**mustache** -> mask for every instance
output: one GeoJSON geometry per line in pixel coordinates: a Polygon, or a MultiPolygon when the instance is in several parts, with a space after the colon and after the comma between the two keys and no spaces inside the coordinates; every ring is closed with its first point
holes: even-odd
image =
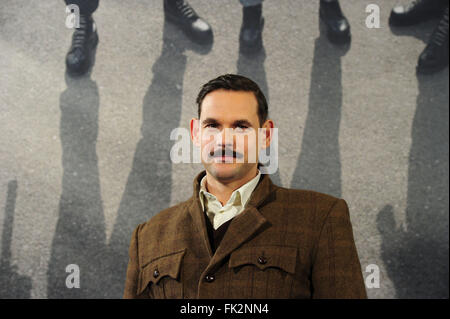
{"type": "Polygon", "coordinates": [[[231,149],[226,148],[222,148],[222,149],[211,150],[208,154],[210,158],[220,157],[227,156],[231,156],[235,158],[243,158],[243,154],[242,154],[231,149]]]}

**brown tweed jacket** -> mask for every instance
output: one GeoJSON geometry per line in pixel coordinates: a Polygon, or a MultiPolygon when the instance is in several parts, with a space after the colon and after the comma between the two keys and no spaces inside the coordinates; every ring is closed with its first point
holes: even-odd
{"type": "Polygon", "coordinates": [[[206,172],[201,172],[194,181],[194,192],[192,198],[171,208],[166,209],[136,228],[131,239],[124,298],[367,298],[364,283],[353,235],[348,208],[344,200],[313,191],[287,189],[274,185],[266,174],[262,176],[244,211],[233,219],[217,251],[213,255],[208,238],[205,217],[199,202],[199,182],[206,172]]]}

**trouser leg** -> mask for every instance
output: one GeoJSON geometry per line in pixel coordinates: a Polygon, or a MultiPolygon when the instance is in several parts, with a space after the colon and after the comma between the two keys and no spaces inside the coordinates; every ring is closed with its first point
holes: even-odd
{"type": "Polygon", "coordinates": [[[262,15],[262,4],[263,0],[240,0],[243,7],[243,19],[240,34],[240,52],[247,54],[252,54],[257,52],[261,50],[263,45],[262,42],[262,33],[264,22],[262,15]]]}
{"type": "Polygon", "coordinates": [[[262,4],[263,0],[240,0],[240,3],[245,7],[254,6],[262,4]]]}

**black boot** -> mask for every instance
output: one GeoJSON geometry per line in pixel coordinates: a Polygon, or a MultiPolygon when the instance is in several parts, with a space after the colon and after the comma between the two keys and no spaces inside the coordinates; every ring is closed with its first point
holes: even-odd
{"type": "Polygon", "coordinates": [[[186,0],[164,0],[164,13],[167,20],[178,25],[188,37],[195,42],[201,44],[207,44],[212,43],[213,37],[213,33],[210,25],[198,15],[186,0]]]}
{"type": "Polygon", "coordinates": [[[449,7],[447,6],[442,17],[442,18],[436,27],[431,36],[429,42],[424,50],[419,57],[417,68],[417,72],[423,74],[427,74],[436,72],[441,70],[447,66],[449,62],[449,7]]]}
{"type": "Polygon", "coordinates": [[[67,72],[72,75],[81,75],[87,72],[90,68],[94,59],[95,48],[98,42],[98,36],[95,23],[91,15],[80,15],[80,23],[79,28],[76,28],[72,37],[72,44],[66,56],[66,62],[67,72]]]}
{"type": "Polygon", "coordinates": [[[348,21],[343,14],[339,4],[338,0],[320,0],[320,17],[327,27],[327,34],[330,41],[334,43],[348,43],[351,39],[350,26],[348,21]]]}
{"type": "Polygon", "coordinates": [[[448,6],[448,0],[414,0],[409,4],[405,6],[397,6],[393,8],[390,15],[389,20],[390,25],[395,26],[408,26],[420,23],[433,18],[439,17],[447,4],[448,6]]]}
{"type": "Polygon", "coordinates": [[[258,52],[262,49],[263,45],[262,40],[262,32],[264,24],[264,19],[262,16],[262,5],[258,4],[260,5],[244,7],[243,10],[243,20],[240,32],[239,40],[240,46],[240,51],[245,54],[253,54],[258,52]]]}

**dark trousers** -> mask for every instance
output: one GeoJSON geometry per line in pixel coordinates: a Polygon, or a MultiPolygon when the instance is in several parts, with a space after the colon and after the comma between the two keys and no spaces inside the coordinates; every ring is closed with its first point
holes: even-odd
{"type": "MultiPolygon", "coordinates": [[[[78,6],[80,10],[80,14],[86,15],[90,15],[91,14],[97,9],[99,4],[99,0],[64,0],[66,4],[66,5],[73,4],[78,5],[78,6]]],[[[264,1],[262,0],[240,0],[243,6],[250,6],[262,3],[264,1]]]]}

